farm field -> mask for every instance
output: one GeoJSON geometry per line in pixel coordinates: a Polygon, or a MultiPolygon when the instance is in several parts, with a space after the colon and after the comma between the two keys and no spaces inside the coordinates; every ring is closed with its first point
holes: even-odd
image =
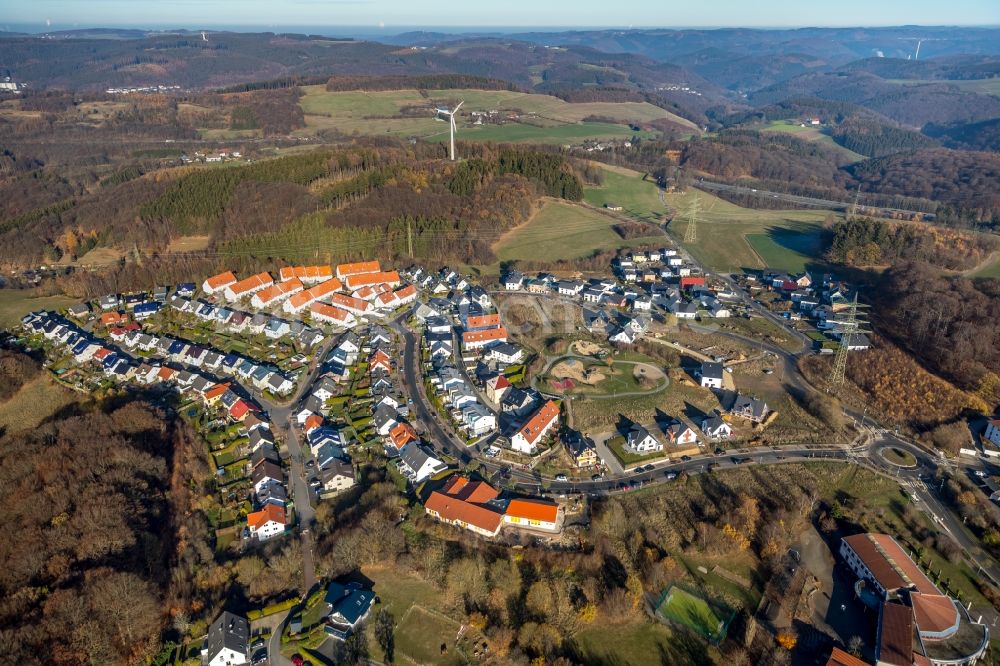
{"type": "Polygon", "coordinates": [[[657,185],[652,181],[643,180],[642,173],[619,167],[603,166],[604,182],[601,186],[586,186],[583,200],[599,209],[607,204],[617,204],[623,207],[623,212],[639,220],[656,224],[661,222],[666,209],[659,197],[657,185]]]}
{"type": "Polygon", "coordinates": [[[801,139],[819,143],[824,145],[840,153],[851,162],[865,161],[865,156],[850,150],[836,143],[831,136],[825,133],[821,128],[810,126],[802,127],[800,123],[784,120],[777,120],[769,123],[760,129],[765,132],[779,132],[792,134],[801,139]]]}
{"type": "Polygon", "coordinates": [[[15,326],[25,314],[37,310],[57,310],[75,304],[79,300],[62,295],[37,297],[29,290],[0,289],[0,328],[9,328],[15,326]]]}
{"type": "Polygon", "coordinates": [[[768,210],[743,208],[702,191],[692,189],[683,193],[669,193],[665,195],[668,204],[678,212],[669,226],[669,233],[690,251],[694,258],[710,270],[721,272],[733,272],[748,268],[770,267],[793,272],[802,270],[805,265],[820,258],[824,245],[822,223],[827,216],[836,214],[822,210],[768,210]],[[688,222],[686,216],[688,208],[695,196],[701,201],[696,243],[682,243],[688,222]]]}
{"type": "Polygon", "coordinates": [[[625,138],[634,134],[624,123],[631,121],[643,122],[667,118],[694,129],[691,123],[649,103],[568,103],[552,96],[508,91],[460,90],[432,91],[402,90],[394,91],[346,91],[330,92],[321,86],[304,86],[300,103],[306,118],[307,128],[300,133],[310,134],[324,130],[334,130],[346,134],[358,133],[365,134],[415,136],[431,139],[447,136],[447,124],[434,118],[432,108],[446,106],[457,100],[465,100],[464,111],[483,110],[515,111],[524,114],[533,114],[531,125],[513,122],[502,125],[473,125],[459,112],[459,134],[463,140],[492,141],[526,141],[558,144],[593,139],[625,138]],[[588,116],[599,116],[622,121],[621,125],[611,123],[583,122],[588,116]],[[426,114],[419,110],[412,116],[403,116],[404,107],[427,108],[426,114]]]}
{"type": "Polygon", "coordinates": [[[549,201],[528,222],[507,233],[499,240],[494,249],[500,260],[553,261],[590,256],[593,252],[653,242],[659,237],[624,240],[612,229],[615,219],[598,211],[568,203],[549,201]]]}

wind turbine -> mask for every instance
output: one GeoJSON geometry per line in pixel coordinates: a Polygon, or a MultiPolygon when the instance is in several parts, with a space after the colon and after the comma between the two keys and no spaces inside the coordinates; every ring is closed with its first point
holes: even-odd
{"type": "Polygon", "coordinates": [[[437,109],[437,113],[449,116],[450,134],[450,160],[455,162],[455,136],[456,128],[455,115],[464,103],[464,99],[453,109],[449,111],[448,109],[437,109]]]}

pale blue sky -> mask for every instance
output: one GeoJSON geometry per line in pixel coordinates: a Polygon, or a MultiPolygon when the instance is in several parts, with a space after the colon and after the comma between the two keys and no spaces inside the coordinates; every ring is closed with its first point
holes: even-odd
{"type": "Polygon", "coordinates": [[[724,26],[769,27],[785,26],[964,25],[1000,25],[1000,0],[838,0],[834,2],[811,2],[807,0],[701,0],[655,0],[624,2],[606,0],[443,0],[432,3],[425,0],[0,0],[0,28],[4,24],[50,25],[52,29],[100,26],[117,26],[194,28],[220,26],[257,26],[273,28],[284,26],[368,26],[389,31],[410,26],[557,27],[711,27],[724,26]]]}

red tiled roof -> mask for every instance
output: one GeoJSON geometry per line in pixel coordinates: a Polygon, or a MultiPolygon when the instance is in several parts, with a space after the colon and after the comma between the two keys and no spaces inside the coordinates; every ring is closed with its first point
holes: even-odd
{"type": "Polygon", "coordinates": [[[239,295],[258,288],[267,286],[273,284],[273,278],[268,272],[262,272],[246,278],[229,286],[228,289],[236,295],[239,295]]]}
{"type": "Polygon", "coordinates": [[[398,272],[394,271],[386,272],[363,273],[347,276],[344,281],[348,288],[353,289],[366,285],[389,284],[400,283],[400,277],[398,272]]]}
{"type": "Polygon", "coordinates": [[[396,299],[400,300],[411,297],[416,295],[416,286],[411,284],[398,290],[393,293],[396,299]]]}
{"type": "Polygon", "coordinates": [[[832,652],[825,666],[869,666],[868,663],[840,649],[835,647],[832,652]]]}
{"type": "Polygon", "coordinates": [[[537,410],[518,432],[530,444],[534,445],[548,427],[559,414],[559,404],[553,400],[548,400],[542,407],[537,410]]]}
{"type": "Polygon", "coordinates": [[[100,320],[101,324],[106,326],[123,321],[127,320],[127,316],[121,313],[115,312],[106,312],[101,315],[100,320]]]}
{"type": "Polygon", "coordinates": [[[329,305],[322,303],[314,303],[309,307],[312,314],[338,321],[347,321],[351,314],[345,310],[329,305]]]}
{"type": "Polygon", "coordinates": [[[891,536],[884,534],[867,533],[845,537],[844,541],[854,550],[880,584],[888,591],[914,586],[917,591],[926,594],[940,594],[939,590],[910,558],[907,554],[891,536]]]}
{"type": "Polygon", "coordinates": [[[901,604],[894,602],[883,603],[879,637],[878,663],[894,666],[913,666],[913,622],[911,609],[901,604]]]}
{"type": "Polygon", "coordinates": [[[303,286],[301,282],[296,276],[291,279],[277,283],[258,292],[254,297],[263,303],[266,304],[276,299],[286,295],[294,291],[302,290],[303,286]]]}
{"type": "Polygon", "coordinates": [[[412,441],[418,441],[419,439],[415,431],[411,425],[407,423],[400,423],[392,429],[389,434],[391,440],[396,448],[400,449],[408,443],[412,441]]]}
{"type": "Polygon", "coordinates": [[[952,600],[945,595],[931,594],[918,594],[910,594],[910,599],[916,625],[921,632],[943,633],[956,626],[960,621],[960,616],[952,600]]]}
{"type": "Polygon", "coordinates": [[[205,283],[213,290],[221,289],[229,285],[236,283],[237,279],[235,275],[232,271],[227,271],[205,279],[205,283]]]}
{"type": "Polygon", "coordinates": [[[165,366],[161,366],[157,374],[160,380],[168,380],[172,378],[178,372],[171,368],[165,366]]]}
{"type": "Polygon", "coordinates": [[[377,261],[369,261],[365,262],[343,263],[338,265],[336,271],[337,276],[343,279],[348,276],[366,273],[376,273],[381,271],[380,263],[377,261]]]}
{"type": "Polygon", "coordinates": [[[467,344],[497,340],[506,340],[507,336],[507,331],[504,327],[475,331],[467,331],[463,332],[463,344],[467,344]]]}
{"type": "Polygon", "coordinates": [[[204,399],[207,401],[220,397],[229,389],[230,385],[229,383],[218,383],[204,393],[204,399]]]}
{"type": "Polygon", "coordinates": [[[254,512],[247,515],[248,526],[254,530],[258,529],[268,522],[271,521],[284,525],[286,524],[285,508],[269,503],[263,506],[260,511],[254,512]]]}
{"type": "Polygon", "coordinates": [[[229,413],[234,419],[238,420],[246,416],[251,410],[250,406],[246,402],[239,398],[229,409],[229,413]]]}
{"type": "Polygon", "coordinates": [[[492,533],[498,530],[503,517],[500,513],[490,508],[466,501],[436,491],[431,493],[425,504],[425,508],[436,513],[444,520],[452,522],[456,521],[477,527],[482,530],[492,533]]]}
{"type": "Polygon", "coordinates": [[[332,278],[308,289],[306,289],[290,297],[289,304],[296,309],[302,308],[311,303],[327,296],[342,288],[342,282],[336,278],[332,278]]]}
{"type": "Polygon", "coordinates": [[[515,499],[509,503],[506,511],[506,515],[519,518],[525,520],[534,520],[545,522],[555,523],[558,515],[558,505],[553,503],[542,500],[524,499],[515,499]]]}
{"type": "Polygon", "coordinates": [[[279,271],[279,276],[282,281],[290,280],[295,278],[312,280],[323,279],[329,279],[333,277],[333,272],[330,266],[326,265],[316,265],[314,266],[296,266],[282,267],[279,271]]]}
{"type": "Polygon", "coordinates": [[[466,477],[456,475],[450,478],[441,491],[446,494],[462,500],[477,503],[484,503],[496,498],[499,493],[488,484],[482,481],[471,481],[466,477]]]}
{"type": "Polygon", "coordinates": [[[314,414],[306,418],[304,424],[304,428],[306,432],[308,432],[323,425],[323,417],[314,414]]]}
{"type": "Polygon", "coordinates": [[[367,312],[370,308],[370,304],[366,301],[342,294],[333,294],[329,299],[332,304],[349,310],[355,310],[361,312],[367,312]]]}
{"type": "Polygon", "coordinates": [[[501,327],[501,319],[499,314],[487,314],[485,315],[471,316],[466,319],[466,329],[493,328],[501,327]]]}

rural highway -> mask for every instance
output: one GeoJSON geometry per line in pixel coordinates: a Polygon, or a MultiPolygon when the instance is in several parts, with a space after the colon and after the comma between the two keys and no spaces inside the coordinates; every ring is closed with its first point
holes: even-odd
{"type": "MultiPolygon", "coordinates": [[[[837,201],[765,190],[742,186],[738,186],[702,180],[699,180],[691,184],[696,188],[712,192],[721,192],[753,196],[774,199],[798,205],[835,210],[849,210],[854,202],[837,201]]],[[[887,216],[894,214],[900,214],[910,216],[921,216],[923,220],[932,221],[936,218],[935,214],[919,211],[881,206],[876,206],[859,203],[860,206],[866,209],[876,209],[887,216]]]]}

